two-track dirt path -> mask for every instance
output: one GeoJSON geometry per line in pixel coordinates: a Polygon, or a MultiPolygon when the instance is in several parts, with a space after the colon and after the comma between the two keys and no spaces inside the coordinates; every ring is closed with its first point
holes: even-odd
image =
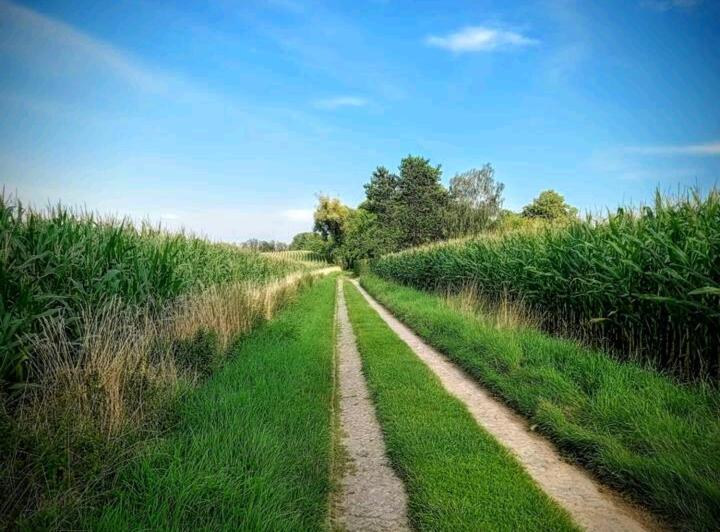
{"type": "Polygon", "coordinates": [[[528,422],[494,397],[443,356],[424,342],[376,301],[354,281],[361,293],[394,332],[432,369],[448,392],[464,403],[475,420],[502,444],[511,451],[539,486],[560,505],[566,509],[578,525],[587,530],[596,531],[632,531],[657,530],[662,527],[650,515],[631,505],[609,489],[598,482],[586,471],[578,466],[564,461],[553,446],[541,436],[529,430],[528,422]]]}
{"type": "Polygon", "coordinates": [[[334,526],[349,531],[398,531],[409,530],[407,522],[407,497],[402,483],[396,475],[387,459],[382,434],[362,371],[362,363],[348,315],[341,277],[337,286],[337,336],[339,401],[341,440],[345,462],[334,512],[334,526]]]}

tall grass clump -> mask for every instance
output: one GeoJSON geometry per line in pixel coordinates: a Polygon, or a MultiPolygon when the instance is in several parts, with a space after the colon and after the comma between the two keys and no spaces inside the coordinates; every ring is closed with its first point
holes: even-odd
{"type": "Polygon", "coordinates": [[[573,333],[621,356],[647,362],[687,378],[705,377],[720,378],[720,190],[714,189],[704,196],[694,192],[673,199],[657,193],[654,205],[635,210],[621,209],[600,221],[587,220],[560,226],[483,236],[471,240],[408,250],[382,257],[373,266],[373,271],[383,277],[423,289],[456,291],[473,284],[489,300],[511,299],[522,302],[550,330],[573,333]]]}
{"type": "Polygon", "coordinates": [[[57,207],[45,212],[28,211],[19,204],[0,197],[0,379],[0,492],[0,528],[66,528],[101,494],[119,467],[144,441],[173,423],[174,406],[187,390],[222,363],[236,339],[270,317],[306,283],[305,268],[265,258],[260,254],[182,234],[170,234],[145,226],[138,228],[125,221],[105,220],[57,207]]]}
{"type": "Polygon", "coordinates": [[[105,220],[90,214],[78,215],[59,205],[43,213],[26,209],[19,203],[0,196],[0,348],[0,379],[9,385],[26,382],[29,361],[28,338],[38,331],[44,317],[62,317],[66,328],[77,337],[79,320],[82,310],[96,308],[117,296],[130,305],[159,305],[195,288],[242,280],[262,282],[279,277],[298,268],[286,263],[267,260],[258,254],[227,244],[215,244],[203,239],[181,234],[169,234],[147,225],[137,228],[126,220],[105,220]]]}

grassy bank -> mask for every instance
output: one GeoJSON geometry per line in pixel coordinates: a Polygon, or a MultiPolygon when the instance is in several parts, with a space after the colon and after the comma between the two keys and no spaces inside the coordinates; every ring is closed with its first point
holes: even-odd
{"type": "Polygon", "coordinates": [[[233,341],[273,315],[304,283],[302,275],[288,273],[298,268],[229,246],[181,234],[169,234],[145,227],[137,228],[123,221],[99,220],[87,215],[75,215],[61,208],[42,213],[29,212],[0,198],[0,237],[4,245],[0,257],[0,484],[0,524],[38,523],[57,526],[83,508],[87,499],[111,482],[118,465],[131,457],[136,445],[172,424],[175,405],[183,393],[221,366],[233,341]]]}
{"type": "Polygon", "coordinates": [[[690,195],[678,199],[666,198],[658,194],[655,205],[635,211],[622,209],[600,222],[577,222],[557,227],[513,232],[503,235],[486,235],[473,240],[429,246],[384,256],[373,265],[374,272],[387,279],[418,288],[459,290],[471,286],[487,299],[498,300],[505,298],[522,303],[534,311],[548,330],[580,336],[602,349],[612,349],[616,356],[651,362],[659,367],[673,370],[684,378],[720,377],[720,260],[720,191],[714,189],[706,196],[690,195]]]}
{"type": "Polygon", "coordinates": [[[390,458],[408,489],[411,522],[418,528],[425,530],[572,530],[573,526],[565,512],[557,507],[532,481],[522,468],[494,438],[478,426],[464,406],[446,392],[431,371],[383,321],[369,306],[354,286],[346,282],[346,296],[351,321],[363,361],[363,366],[383,430],[390,458]]]}
{"type": "Polygon", "coordinates": [[[713,530],[720,521],[720,401],[720,392],[710,387],[681,385],[666,377],[630,363],[624,363],[570,341],[550,337],[536,330],[520,327],[499,328],[489,324],[492,320],[453,308],[441,297],[366,275],[360,279],[363,287],[429,343],[446,354],[474,377],[531,420],[561,448],[591,469],[610,484],[622,489],[681,527],[696,530],[713,530]]]}
{"type": "Polygon", "coordinates": [[[301,295],[298,301],[244,339],[234,351],[230,362],[184,401],[177,427],[166,437],[152,443],[120,473],[114,488],[114,501],[84,523],[85,527],[104,530],[138,529],[319,530],[326,524],[330,482],[330,457],[332,382],[334,339],[334,278],[325,278],[301,295]]]}

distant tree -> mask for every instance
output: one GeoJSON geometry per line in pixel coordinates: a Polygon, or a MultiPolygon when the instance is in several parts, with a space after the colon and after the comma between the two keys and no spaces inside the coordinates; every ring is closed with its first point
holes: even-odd
{"type": "Polygon", "coordinates": [[[301,232],[294,236],[289,247],[290,250],[300,250],[317,251],[322,245],[322,239],[321,235],[315,232],[301,232]]]}
{"type": "Polygon", "coordinates": [[[380,224],[376,215],[363,208],[358,208],[351,213],[347,223],[343,243],[338,252],[338,256],[344,266],[350,268],[354,267],[358,260],[369,258],[371,259],[394,250],[395,241],[392,235],[380,224]]]}
{"type": "Polygon", "coordinates": [[[403,231],[399,217],[401,210],[399,190],[399,176],[390,172],[386,167],[378,166],[372,175],[370,182],[364,185],[366,193],[366,200],[358,207],[373,215],[378,226],[376,236],[381,241],[381,245],[387,252],[399,249],[403,231]]]}
{"type": "Polygon", "coordinates": [[[373,173],[370,182],[364,185],[366,196],[366,201],[360,206],[365,210],[381,218],[386,217],[392,214],[397,204],[398,198],[399,177],[391,172],[385,167],[379,165],[373,173]]]}
{"type": "Polygon", "coordinates": [[[314,229],[321,237],[322,245],[320,251],[312,250],[323,255],[326,260],[338,262],[338,251],[343,242],[348,221],[353,211],[342,203],[339,199],[321,195],[318,200],[318,205],[315,210],[314,217],[315,224],[314,229]]]}
{"type": "Polygon", "coordinates": [[[415,246],[441,239],[444,234],[443,218],[448,201],[448,193],[441,183],[441,171],[440,166],[431,166],[429,160],[418,156],[408,156],[401,160],[397,191],[396,222],[401,232],[401,246],[406,247],[415,246]]]}
{"type": "Polygon", "coordinates": [[[503,201],[502,196],[505,184],[495,181],[495,171],[489,163],[478,169],[472,169],[457,175],[450,180],[449,193],[450,200],[446,223],[449,236],[460,236],[477,233],[488,228],[491,223],[499,218],[503,201]]]}
{"type": "Polygon", "coordinates": [[[527,218],[540,218],[551,221],[567,220],[576,217],[578,212],[576,208],[568,205],[562,195],[553,190],[547,190],[540,193],[540,195],[523,208],[522,215],[527,218]]]}
{"type": "Polygon", "coordinates": [[[241,247],[261,252],[280,251],[284,251],[288,249],[288,245],[286,243],[273,240],[268,241],[255,239],[254,238],[246,241],[241,244],[241,247]]]}
{"type": "Polygon", "coordinates": [[[314,229],[319,232],[323,239],[327,241],[329,240],[338,245],[342,243],[344,228],[350,214],[350,208],[344,205],[339,199],[321,195],[314,214],[314,229]]]}

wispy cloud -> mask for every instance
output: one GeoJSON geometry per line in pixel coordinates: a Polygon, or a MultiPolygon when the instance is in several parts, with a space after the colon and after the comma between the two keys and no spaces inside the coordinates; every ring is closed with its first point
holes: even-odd
{"type": "Polygon", "coordinates": [[[339,96],[335,97],[320,99],[313,102],[315,108],[332,110],[344,107],[362,107],[368,104],[368,102],[366,98],[354,96],[339,96]]]}
{"type": "Polygon", "coordinates": [[[518,32],[482,26],[472,26],[463,28],[445,36],[430,36],[426,38],[426,44],[456,52],[476,52],[491,51],[503,49],[524,47],[538,44],[538,40],[525,36],[518,32]]]}
{"type": "Polygon", "coordinates": [[[52,50],[53,60],[57,62],[67,58],[101,66],[125,82],[143,90],[154,92],[163,92],[168,90],[169,80],[164,76],[138,63],[111,45],[77,30],[71,26],[60,21],[46,16],[30,9],[4,0],[0,0],[0,17],[11,31],[11,35],[5,35],[7,40],[13,39],[14,49],[26,53],[38,55],[42,51],[52,50]]]}
{"type": "Polygon", "coordinates": [[[313,220],[314,211],[311,209],[289,209],[281,212],[281,216],[285,219],[292,222],[302,222],[311,223],[313,220]]]}
{"type": "Polygon", "coordinates": [[[661,11],[667,11],[673,9],[691,9],[701,4],[702,0],[643,0],[640,4],[644,7],[661,11]]]}
{"type": "MultiPolygon", "coordinates": [[[[7,0],[0,0],[0,53],[16,56],[18,64],[34,74],[49,77],[67,87],[82,86],[91,92],[102,87],[100,79],[114,80],[123,87],[157,100],[195,109],[202,107],[206,110],[206,116],[231,115],[237,121],[241,120],[254,135],[276,135],[285,137],[293,127],[301,128],[305,135],[309,127],[315,132],[322,132],[324,125],[311,116],[294,108],[250,105],[225,92],[216,90],[204,80],[202,82],[139,60],[130,53],[64,22],[7,0]]],[[[15,99],[18,104],[49,114],[61,114],[85,120],[92,118],[102,119],[97,109],[88,110],[90,106],[68,105],[61,94],[41,100],[37,95],[11,94],[0,91],[0,100],[15,99]]]]}
{"type": "Polygon", "coordinates": [[[629,147],[625,149],[626,152],[644,155],[656,155],[669,156],[678,155],[701,156],[716,156],[720,155],[720,141],[713,141],[699,144],[675,145],[638,146],[629,147]]]}

